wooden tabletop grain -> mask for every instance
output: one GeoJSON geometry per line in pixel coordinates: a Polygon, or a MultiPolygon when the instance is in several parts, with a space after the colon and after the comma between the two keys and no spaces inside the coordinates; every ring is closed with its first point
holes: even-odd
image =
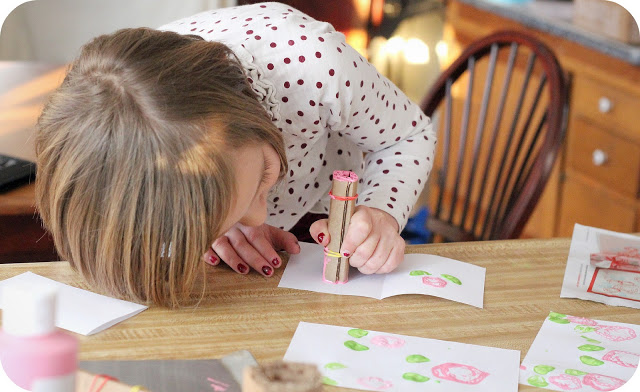
{"type": "MultiPolygon", "coordinates": [[[[560,299],[560,293],[570,242],[569,238],[545,240],[515,240],[409,246],[407,252],[435,254],[483,266],[487,269],[483,309],[425,295],[403,295],[380,300],[368,298],[315,293],[277,287],[283,268],[279,269],[273,277],[265,278],[255,272],[243,277],[223,266],[209,268],[206,296],[198,308],[175,310],[153,307],[134,317],[93,336],[81,336],[80,360],[121,359],[194,359],[218,358],[239,350],[248,349],[260,363],[282,358],[300,321],[361,328],[371,330],[509,349],[519,350],[523,360],[549,311],[609,321],[640,324],[640,310],[574,299],[560,299]]],[[[0,280],[28,271],[81,288],[90,289],[66,262],[0,265],[0,280]]],[[[533,391],[537,388],[520,385],[520,391],[533,391]]],[[[344,391],[334,387],[325,387],[326,391],[344,391]]]]}

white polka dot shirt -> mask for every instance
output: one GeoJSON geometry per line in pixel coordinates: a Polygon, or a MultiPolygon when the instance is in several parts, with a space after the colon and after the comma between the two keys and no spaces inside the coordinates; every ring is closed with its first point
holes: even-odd
{"type": "Polygon", "coordinates": [[[282,133],[290,169],[286,176],[269,194],[267,224],[289,230],[306,213],[328,213],[330,201],[329,195],[333,170],[351,170],[360,177],[357,204],[380,209],[393,215],[402,230],[432,168],[436,137],[429,118],[392,83],[382,75],[356,51],[345,43],[344,36],[327,23],[317,21],[290,6],[278,3],[262,3],[203,12],[162,26],[160,30],[199,35],[206,40],[221,42],[232,49],[245,69],[250,83],[270,116],[282,133]]]}

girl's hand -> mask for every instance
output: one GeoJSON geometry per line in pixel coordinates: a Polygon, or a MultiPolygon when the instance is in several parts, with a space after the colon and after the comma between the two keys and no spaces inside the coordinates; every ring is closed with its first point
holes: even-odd
{"type": "Polygon", "coordinates": [[[275,249],[284,250],[292,255],[300,252],[300,247],[296,238],[293,234],[266,224],[255,227],[247,226],[237,223],[226,233],[214,241],[211,247],[204,255],[204,261],[214,266],[220,263],[220,259],[241,275],[249,272],[249,266],[265,276],[273,276],[274,268],[278,268],[283,264],[275,249]]]}
{"type": "MultiPolygon", "coordinates": [[[[345,236],[340,253],[346,257],[350,257],[349,261],[351,266],[358,268],[363,274],[380,274],[392,272],[402,261],[404,257],[405,242],[398,233],[398,223],[391,215],[381,210],[360,205],[356,207],[345,236]]],[[[327,246],[330,241],[328,229],[328,219],[323,219],[315,222],[311,225],[310,232],[313,238],[323,246],[327,246]]]]}

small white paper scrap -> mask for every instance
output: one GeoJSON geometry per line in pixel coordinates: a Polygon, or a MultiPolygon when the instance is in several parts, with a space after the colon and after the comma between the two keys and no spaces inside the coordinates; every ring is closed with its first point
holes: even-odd
{"type": "Polygon", "coordinates": [[[280,281],[279,287],[289,288],[342,295],[353,295],[380,299],[403,294],[418,294],[431,295],[482,308],[483,302],[486,269],[475,265],[435,255],[421,254],[406,254],[403,262],[392,272],[388,274],[364,275],[354,268],[350,268],[349,281],[345,284],[334,284],[323,281],[323,247],[316,244],[300,243],[301,249],[299,254],[291,256],[280,281]]]}
{"type": "Polygon", "coordinates": [[[284,357],[285,361],[305,362],[317,365],[323,376],[323,382],[328,385],[364,390],[409,392],[426,390],[454,392],[517,392],[518,386],[520,351],[510,350],[453,342],[393,334],[345,327],[300,322],[284,357]]]}
{"type": "Polygon", "coordinates": [[[565,298],[576,298],[603,303],[614,306],[622,306],[640,309],[640,272],[630,272],[607,268],[597,268],[591,263],[592,255],[638,252],[640,251],[640,237],[576,224],[574,229],[560,297],[565,298]]]}
{"type": "Polygon", "coordinates": [[[67,285],[30,272],[26,272],[0,282],[0,308],[4,300],[2,296],[2,287],[8,283],[25,285],[25,287],[42,286],[50,286],[57,290],[58,294],[57,301],[56,326],[64,329],[84,335],[92,335],[108,328],[147,309],[147,306],[142,305],[109,297],[67,285]]]}
{"type": "Polygon", "coordinates": [[[596,320],[551,312],[543,324],[521,366],[520,377],[521,384],[558,391],[581,391],[588,392],[617,390],[630,380],[637,368],[640,355],[640,326],[636,325],[596,320]]]}

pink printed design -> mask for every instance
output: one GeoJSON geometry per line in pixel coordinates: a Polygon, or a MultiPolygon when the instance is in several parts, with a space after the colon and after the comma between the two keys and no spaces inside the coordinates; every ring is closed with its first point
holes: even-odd
{"type": "Polygon", "coordinates": [[[630,367],[637,368],[640,359],[640,355],[633,353],[620,350],[612,350],[603,356],[603,360],[611,362],[624,367],[630,367]]]}
{"type": "Polygon", "coordinates": [[[432,374],[436,377],[446,380],[471,385],[476,385],[483,381],[490,374],[480,370],[472,366],[453,363],[445,363],[432,368],[432,374]]]}
{"type": "Polygon", "coordinates": [[[601,391],[612,391],[624,385],[626,381],[616,378],[608,376],[597,374],[592,373],[584,376],[583,380],[583,384],[591,387],[596,390],[601,391]]]}
{"type": "Polygon", "coordinates": [[[563,390],[573,390],[582,388],[582,384],[579,378],[575,376],[564,374],[560,375],[554,376],[549,377],[549,382],[563,390]]]}
{"type": "Polygon", "coordinates": [[[386,381],[378,377],[363,377],[356,380],[360,385],[366,388],[370,388],[376,390],[385,390],[393,387],[393,383],[390,381],[386,381]]]}
{"type": "Polygon", "coordinates": [[[598,325],[596,321],[588,318],[571,316],[567,316],[567,318],[570,322],[586,326],[596,326],[598,325]]]}
{"type": "Polygon", "coordinates": [[[630,328],[626,327],[618,326],[601,326],[596,326],[596,333],[611,341],[619,342],[636,338],[636,334],[634,330],[630,328]]]}
{"type": "Polygon", "coordinates": [[[371,339],[370,343],[381,347],[392,348],[398,348],[404,346],[405,342],[403,339],[391,336],[376,336],[371,339]]]}
{"type": "Polygon", "coordinates": [[[422,279],[423,284],[439,288],[444,287],[447,285],[447,281],[441,278],[437,277],[424,276],[422,279]]]}
{"type": "Polygon", "coordinates": [[[343,171],[337,170],[333,172],[333,178],[337,180],[337,181],[350,182],[356,182],[358,181],[358,177],[354,172],[348,171],[343,171]]]}
{"type": "Polygon", "coordinates": [[[522,370],[527,370],[527,367],[523,365],[521,365],[520,368],[522,370]]]}

